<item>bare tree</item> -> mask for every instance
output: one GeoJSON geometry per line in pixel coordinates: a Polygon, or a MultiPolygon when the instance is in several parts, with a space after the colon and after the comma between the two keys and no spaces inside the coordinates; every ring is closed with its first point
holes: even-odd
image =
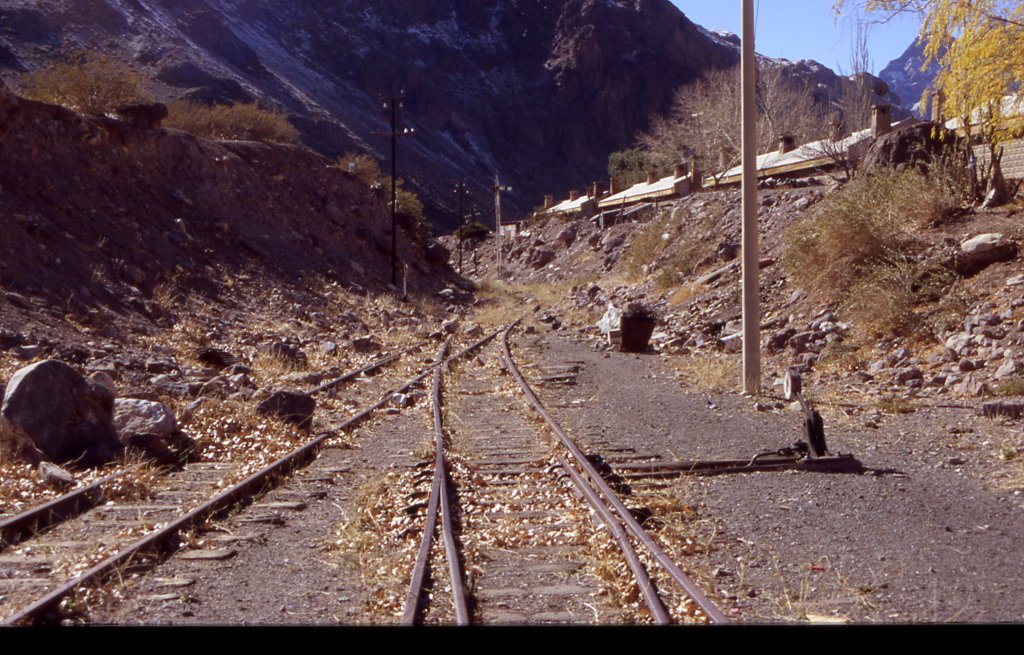
{"type": "Polygon", "coordinates": [[[699,170],[709,172],[718,180],[723,172],[738,161],[740,138],[739,120],[740,108],[739,85],[739,68],[724,70],[712,70],[701,79],[677,90],[671,110],[666,116],[656,117],[647,131],[638,137],[639,145],[651,155],[653,161],[663,166],[671,165],[683,159],[693,159],[699,170]]]}
{"type": "MultiPolygon", "coordinates": [[[[684,159],[693,159],[700,170],[710,173],[717,183],[725,172],[739,162],[740,144],[740,107],[739,68],[710,71],[701,79],[677,90],[671,111],[666,116],[654,118],[648,131],[640,135],[637,142],[659,166],[668,166],[684,159]]],[[[790,136],[800,143],[821,137],[827,132],[824,109],[816,106],[808,82],[787,75],[784,65],[764,61],[758,74],[759,148],[762,153],[775,148],[780,137],[790,136]]]]}
{"type": "Polygon", "coordinates": [[[769,61],[761,61],[758,70],[759,145],[762,151],[771,150],[782,136],[793,137],[798,144],[822,138],[827,132],[826,109],[816,104],[810,82],[788,75],[784,65],[769,61]]]}

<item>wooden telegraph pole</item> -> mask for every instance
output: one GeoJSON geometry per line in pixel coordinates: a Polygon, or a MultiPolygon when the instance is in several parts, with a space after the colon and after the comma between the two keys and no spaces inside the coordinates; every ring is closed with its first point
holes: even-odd
{"type": "Polygon", "coordinates": [[[399,132],[397,117],[398,110],[403,108],[405,94],[403,90],[398,96],[382,97],[382,108],[389,113],[389,122],[390,130],[372,132],[376,135],[390,136],[391,194],[391,283],[397,290],[398,286],[397,271],[397,162],[397,137],[414,134],[413,128],[404,128],[399,132]]]}
{"type": "Polygon", "coordinates": [[[512,191],[512,186],[501,186],[498,174],[496,172],[494,185],[495,199],[495,236],[497,252],[496,253],[496,279],[502,279],[502,269],[503,265],[502,258],[502,247],[500,195],[502,191],[512,191]]]}
{"type": "Polygon", "coordinates": [[[757,200],[756,144],[757,140],[755,94],[756,83],[754,38],[755,18],[753,0],[742,0],[742,52],[741,56],[742,78],[741,86],[742,100],[742,142],[743,158],[742,189],[742,277],[743,369],[744,391],[749,394],[760,393],[759,266],[759,245],[757,200]]]}

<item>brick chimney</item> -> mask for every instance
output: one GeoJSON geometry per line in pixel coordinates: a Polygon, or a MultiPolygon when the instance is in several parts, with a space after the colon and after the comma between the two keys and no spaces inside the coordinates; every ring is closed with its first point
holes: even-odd
{"type": "Polygon", "coordinates": [[[794,150],[796,146],[794,137],[789,135],[784,135],[779,138],[778,151],[778,155],[783,155],[794,150]]]}
{"type": "Polygon", "coordinates": [[[610,177],[609,193],[612,195],[616,194],[622,191],[622,186],[620,181],[617,176],[610,177]]]}
{"type": "Polygon", "coordinates": [[[652,184],[656,181],[656,177],[654,172],[648,172],[646,180],[647,185],[648,184],[652,184]]]}
{"type": "Polygon", "coordinates": [[[877,138],[891,132],[891,106],[887,104],[878,104],[872,106],[872,135],[877,138]]]}
{"type": "Polygon", "coordinates": [[[570,202],[575,201],[579,198],[579,193],[574,190],[569,192],[569,200],[570,202]]]}
{"type": "Polygon", "coordinates": [[[549,194],[544,196],[544,210],[551,209],[554,205],[554,196],[549,194]]]}
{"type": "Polygon", "coordinates": [[[591,192],[591,196],[596,199],[601,197],[603,190],[603,186],[601,182],[595,181],[592,185],[591,192]]]}
{"type": "Polygon", "coordinates": [[[699,172],[695,161],[691,160],[689,163],[689,174],[692,184],[692,189],[696,190],[702,188],[702,177],[699,172]]]}
{"type": "Polygon", "coordinates": [[[940,90],[938,91],[934,91],[931,95],[931,121],[938,123],[942,123],[944,119],[944,93],[940,90]]]}
{"type": "Polygon", "coordinates": [[[675,165],[673,174],[674,178],[683,178],[686,174],[686,168],[682,162],[675,163],[675,165]]]}

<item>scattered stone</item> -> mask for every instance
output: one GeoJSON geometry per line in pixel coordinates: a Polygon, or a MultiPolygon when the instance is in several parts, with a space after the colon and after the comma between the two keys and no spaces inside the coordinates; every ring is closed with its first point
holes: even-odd
{"type": "Polygon", "coordinates": [[[1016,419],[1024,416],[1024,401],[1010,400],[998,400],[982,403],[977,410],[977,414],[986,417],[1007,417],[1016,419]]]}
{"type": "Polygon", "coordinates": [[[18,370],[8,383],[0,415],[0,447],[26,456],[35,463],[44,460],[63,463],[73,461],[83,466],[96,466],[108,462],[122,450],[112,419],[114,398],[112,393],[102,385],[87,379],[65,363],[57,360],[46,360],[18,370]]]}
{"type": "Polygon", "coordinates": [[[578,223],[570,223],[558,233],[557,238],[566,248],[572,245],[576,238],[578,233],[578,223]]]}
{"type": "Polygon", "coordinates": [[[18,359],[25,361],[31,360],[37,357],[43,352],[39,345],[24,345],[22,346],[18,346],[12,349],[11,353],[18,359]]]}
{"type": "Polygon", "coordinates": [[[351,340],[352,347],[356,352],[367,353],[374,352],[380,349],[380,345],[369,335],[362,336],[356,337],[351,340]]]}
{"type": "Polygon", "coordinates": [[[152,434],[163,438],[170,437],[177,429],[177,422],[174,414],[171,409],[162,403],[132,398],[119,398],[114,401],[114,424],[122,440],[133,434],[152,434]]]}
{"type": "Polygon", "coordinates": [[[338,352],[338,345],[334,342],[330,341],[326,341],[319,345],[319,351],[322,356],[335,356],[338,352]]]}
{"type": "Polygon", "coordinates": [[[316,405],[315,399],[306,394],[281,390],[277,390],[259,404],[256,410],[261,414],[273,416],[307,429],[311,424],[316,405]]]}
{"type": "Polygon", "coordinates": [[[987,383],[978,378],[974,372],[966,374],[968,375],[956,386],[955,391],[963,395],[968,396],[976,397],[985,395],[992,392],[987,383]]]}
{"type": "Polygon", "coordinates": [[[304,367],[308,365],[307,355],[299,348],[286,343],[279,341],[261,345],[258,349],[274,358],[297,367],[304,367]]]}
{"type": "Polygon", "coordinates": [[[111,375],[104,371],[94,371],[89,377],[90,380],[102,386],[109,391],[112,396],[116,396],[116,389],[114,381],[111,375]]]}
{"type": "Polygon", "coordinates": [[[961,252],[957,254],[954,264],[955,270],[962,275],[972,275],[982,270],[993,263],[1012,260],[1017,256],[1017,246],[1015,242],[1005,239],[1001,233],[986,233],[963,241],[960,245],[961,252]]]}
{"type": "Polygon", "coordinates": [[[150,360],[145,363],[145,369],[147,373],[154,374],[166,374],[179,371],[178,366],[170,362],[155,360],[150,360]]]}
{"type": "Polygon", "coordinates": [[[906,385],[912,381],[919,381],[923,380],[923,374],[921,370],[916,368],[910,367],[912,368],[906,368],[896,371],[894,378],[898,384],[906,385]]]}
{"type": "Polygon", "coordinates": [[[783,349],[793,336],[797,334],[797,331],[792,328],[786,328],[788,329],[776,333],[768,338],[768,342],[765,346],[769,352],[777,352],[783,349]]]}
{"type": "Polygon", "coordinates": [[[1022,370],[1022,366],[1015,359],[1006,359],[999,367],[994,374],[994,378],[1001,379],[1013,376],[1019,374],[1022,370]]]}
{"type": "Polygon", "coordinates": [[[742,350],[742,332],[738,332],[719,339],[725,352],[738,352],[742,350]]]}
{"type": "Polygon", "coordinates": [[[225,351],[214,348],[206,347],[200,347],[195,352],[196,359],[205,365],[220,370],[229,367],[237,362],[237,357],[225,351]]]}
{"type": "Polygon", "coordinates": [[[43,483],[52,488],[63,490],[72,487],[75,483],[75,479],[73,475],[64,469],[50,462],[43,461],[39,463],[37,470],[37,476],[43,483]]]}
{"type": "Polygon", "coordinates": [[[157,462],[164,465],[181,464],[194,447],[196,442],[179,430],[178,423],[172,410],[162,403],[153,401],[131,398],[120,398],[115,400],[114,419],[119,435],[119,439],[124,446],[142,451],[157,462]]]}
{"type": "Polygon", "coordinates": [[[441,326],[443,332],[447,334],[454,334],[457,330],[460,323],[458,318],[453,318],[443,322],[441,326]]]}

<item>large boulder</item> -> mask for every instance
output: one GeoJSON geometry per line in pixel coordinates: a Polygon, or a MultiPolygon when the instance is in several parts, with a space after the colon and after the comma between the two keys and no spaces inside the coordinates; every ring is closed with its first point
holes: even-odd
{"type": "Polygon", "coordinates": [[[997,262],[1010,261],[1017,256],[1018,250],[1015,242],[1005,238],[1001,233],[986,233],[967,239],[960,244],[960,252],[956,255],[954,265],[956,271],[962,275],[972,275],[997,262]]]}
{"type": "Polygon", "coordinates": [[[865,153],[861,167],[864,172],[869,172],[878,167],[889,167],[899,170],[909,166],[925,167],[938,156],[946,145],[954,142],[955,136],[946,130],[938,128],[934,123],[922,123],[895,130],[876,139],[865,153]]]}
{"type": "Polygon", "coordinates": [[[282,390],[274,391],[274,392],[257,406],[258,413],[279,418],[286,422],[291,423],[307,429],[311,424],[316,405],[315,399],[306,394],[282,390]]]}
{"type": "Polygon", "coordinates": [[[117,398],[114,404],[114,423],[123,446],[143,451],[148,456],[162,464],[174,464],[183,462],[186,456],[194,447],[194,441],[179,430],[176,418],[172,410],[163,403],[141,399],[127,398],[117,398]]]}
{"type": "Polygon", "coordinates": [[[94,466],[107,463],[123,450],[113,423],[114,394],[101,384],[85,378],[69,365],[57,360],[46,360],[21,369],[9,380],[0,413],[0,446],[25,457],[32,461],[74,462],[83,466],[94,466]]]}

